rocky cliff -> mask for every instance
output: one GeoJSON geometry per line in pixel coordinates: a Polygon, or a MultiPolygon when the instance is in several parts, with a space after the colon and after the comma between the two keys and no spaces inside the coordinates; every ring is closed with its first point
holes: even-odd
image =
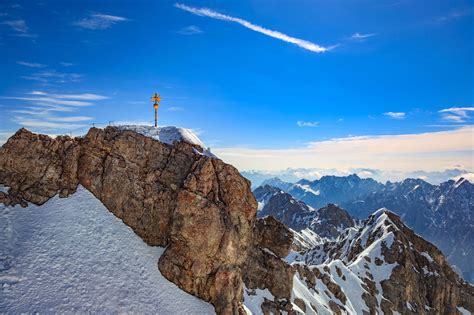
{"type": "MultiPolygon", "coordinates": [[[[0,192],[0,202],[8,205],[33,203],[42,204],[58,193],[62,198],[72,194],[80,184],[90,191],[113,213],[129,226],[148,244],[168,247],[158,263],[162,274],[184,290],[212,303],[219,314],[243,313],[242,303],[244,282],[243,266],[248,263],[249,254],[253,257],[253,268],[267,261],[257,257],[261,250],[258,244],[267,244],[266,237],[271,237],[271,231],[264,232],[266,226],[256,225],[256,202],[250,190],[250,183],[240,175],[235,168],[205,154],[200,146],[182,141],[168,144],[129,130],[108,127],[103,130],[92,128],[83,138],[58,137],[54,139],[44,135],[34,134],[22,128],[0,149],[0,184],[9,187],[8,193],[0,192]],[[260,234],[255,232],[259,226],[263,230],[260,234]]],[[[274,251],[281,256],[286,252],[274,251]]]]}

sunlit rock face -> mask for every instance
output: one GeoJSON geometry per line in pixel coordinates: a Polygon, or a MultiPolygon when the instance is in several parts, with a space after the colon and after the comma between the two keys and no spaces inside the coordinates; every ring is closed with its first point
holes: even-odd
{"type": "Polygon", "coordinates": [[[24,129],[19,130],[0,150],[0,183],[11,188],[7,193],[0,193],[0,201],[7,204],[27,203],[42,204],[59,192],[63,198],[73,193],[80,183],[91,192],[112,212],[135,231],[149,245],[168,246],[160,259],[159,267],[163,275],[188,292],[213,303],[218,313],[234,313],[241,310],[243,297],[242,266],[253,243],[253,229],[257,204],[251,192],[249,182],[241,176],[235,168],[204,153],[204,149],[195,143],[180,139],[166,143],[128,129],[109,127],[103,130],[92,128],[84,138],[58,137],[54,139],[47,136],[34,134],[24,129]]]}

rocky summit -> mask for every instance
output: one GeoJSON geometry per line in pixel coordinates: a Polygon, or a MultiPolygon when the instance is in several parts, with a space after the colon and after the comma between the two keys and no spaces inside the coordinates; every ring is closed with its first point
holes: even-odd
{"type": "MultiPolygon", "coordinates": [[[[58,193],[62,198],[71,195],[80,184],[94,194],[107,208],[135,231],[147,244],[167,247],[159,262],[159,269],[163,275],[184,290],[212,303],[218,313],[227,314],[242,312],[243,288],[243,267],[253,249],[257,204],[251,192],[249,182],[241,176],[235,168],[205,154],[201,146],[184,141],[176,141],[171,144],[159,141],[135,131],[113,127],[103,129],[92,128],[83,138],[58,137],[54,139],[45,135],[34,134],[22,128],[5,143],[0,151],[0,183],[9,188],[7,193],[0,191],[0,202],[9,205],[19,204],[26,206],[28,202],[41,205],[58,193]]],[[[266,242],[262,238],[272,234],[261,233],[259,242],[266,242]]]]}
{"type": "Polygon", "coordinates": [[[54,138],[21,129],[0,148],[0,203],[5,204],[4,213],[21,210],[13,205],[46,204],[57,195],[64,198],[74,194],[81,185],[149,245],[166,247],[160,256],[156,270],[183,290],[211,303],[218,314],[283,314],[398,314],[450,314],[474,311],[474,288],[460,278],[437,248],[417,235],[403,224],[399,217],[385,209],[379,210],[362,222],[354,221],[343,209],[331,204],[316,211],[274,187],[267,187],[258,192],[258,203],[251,191],[249,181],[243,178],[234,167],[225,163],[208,152],[186,132],[176,133],[172,128],[149,133],[146,128],[108,127],[104,129],[92,128],[84,137],[72,138],[65,136],[54,138]]]}

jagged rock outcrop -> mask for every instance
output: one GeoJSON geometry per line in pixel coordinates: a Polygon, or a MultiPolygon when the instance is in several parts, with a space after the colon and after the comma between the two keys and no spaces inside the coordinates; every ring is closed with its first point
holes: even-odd
{"type": "Polygon", "coordinates": [[[199,146],[184,142],[179,142],[169,145],[134,132],[107,126],[105,130],[92,128],[84,138],[58,137],[54,139],[47,136],[34,134],[25,129],[20,130],[0,149],[0,184],[10,187],[8,194],[1,193],[0,201],[8,205],[30,202],[40,205],[59,192],[63,198],[73,193],[80,184],[89,190],[112,212],[120,218],[150,245],[168,246],[158,264],[163,275],[186,291],[212,303],[219,314],[229,314],[242,312],[243,283],[242,268],[254,244],[253,235],[257,204],[250,190],[250,183],[240,175],[236,169],[218,159],[205,156],[199,146]]]}
{"type": "Polygon", "coordinates": [[[272,216],[280,221],[293,230],[299,232],[305,229],[309,229],[319,235],[319,237],[335,239],[343,231],[347,228],[355,226],[356,222],[345,210],[334,204],[329,204],[317,210],[312,208],[301,201],[296,199],[291,195],[275,187],[268,185],[262,185],[253,191],[259,205],[257,213],[258,217],[272,216]]]}
{"type": "Polygon", "coordinates": [[[78,160],[80,152],[79,142],[75,139],[65,136],[53,139],[45,135],[34,134],[25,129],[21,129],[1,148],[0,163],[0,182],[10,187],[8,194],[0,193],[0,202],[11,205],[20,203],[25,206],[27,201],[37,204],[42,204],[58,193],[64,197],[74,192],[79,182],[77,176],[78,160]]]}
{"type": "Polygon", "coordinates": [[[286,193],[279,189],[268,185],[257,187],[257,189],[253,191],[259,205],[257,217],[273,216],[291,229],[298,231],[307,227],[314,218],[316,214],[314,210],[306,205],[305,203],[295,199],[290,194],[286,193]]]}
{"type": "Polygon", "coordinates": [[[248,294],[252,294],[253,290],[267,288],[273,296],[274,300],[265,300],[261,307],[266,314],[283,312],[288,312],[292,313],[291,295],[294,270],[288,263],[283,260],[289,253],[293,240],[293,233],[284,225],[271,216],[257,220],[254,233],[254,245],[251,250],[244,266],[244,280],[248,294]]]}

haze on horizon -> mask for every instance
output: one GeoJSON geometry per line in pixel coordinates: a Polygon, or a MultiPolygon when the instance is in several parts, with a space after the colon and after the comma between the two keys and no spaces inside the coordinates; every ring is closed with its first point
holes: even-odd
{"type": "MultiPolygon", "coordinates": [[[[246,1],[231,3],[227,1],[146,2],[92,3],[49,1],[3,1],[0,6],[0,144],[21,127],[45,134],[84,134],[92,125],[103,126],[113,123],[153,124],[151,94],[158,91],[163,98],[159,111],[159,124],[191,128],[218,156],[242,170],[256,169],[272,172],[288,168],[315,168],[328,171],[373,170],[384,180],[421,171],[438,174],[456,168],[456,175],[474,179],[473,22],[474,8],[471,1],[459,0],[424,3],[405,0],[361,1],[319,1],[281,1],[271,6],[265,1],[246,1]]],[[[454,174],[448,171],[445,179],[454,174]]]]}

